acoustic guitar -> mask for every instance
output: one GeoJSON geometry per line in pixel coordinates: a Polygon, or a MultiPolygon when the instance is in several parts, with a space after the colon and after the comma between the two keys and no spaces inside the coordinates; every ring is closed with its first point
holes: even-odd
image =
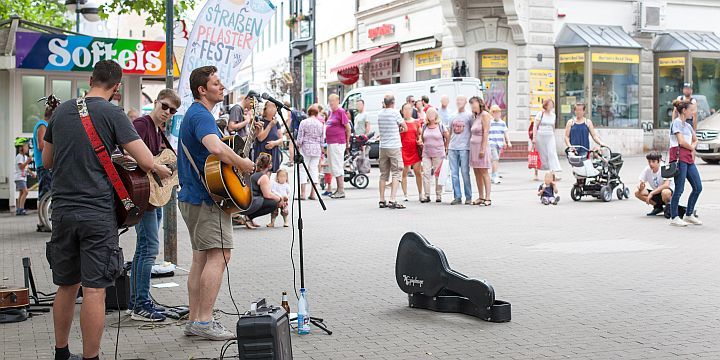
{"type": "MultiPolygon", "coordinates": [[[[211,195],[216,204],[226,213],[232,214],[244,211],[248,209],[252,201],[252,192],[250,186],[250,174],[244,175],[231,165],[221,162],[215,155],[211,154],[206,160],[204,168],[206,184],[211,195]]],[[[248,135],[244,138],[237,136],[231,136],[221,139],[240,156],[248,159],[256,136],[255,131],[251,130],[248,135]]],[[[248,125],[248,129],[254,129],[255,119],[255,110],[256,100],[252,97],[252,108],[253,110],[252,119],[248,125]]]]}
{"type": "Polygon", "coordinates": [[[29,292],[27,288],[23,288],[15,286],[0,285],[0,309],[21,308],[28,307],[30,303],[29,300],[29,292]]]}
{"type": "Polygon", "coordinates": [[[166,166],[172,171],[172,175],[168,178],[162,179],[156,174],[152,172],[148,172],[148,177],[150,189],[149,202],[152,205],[156,207],[161,207],[168,203],[172,195],[173,188],[179,184],[177,169],[177,156],[173,150],[165,148],[153,158],[154,164],[166,166]]]}
{"type": "Polygon", "coordinates": [[[115,191],[116,213],[118,228],[127,228],[136,225],[141,219],[149,204],[150,188],[150,182],[146,173],[132,160],[120,154],[113,154],[111,157],[115,168],[134,205],[128,210],[115,191]]]}

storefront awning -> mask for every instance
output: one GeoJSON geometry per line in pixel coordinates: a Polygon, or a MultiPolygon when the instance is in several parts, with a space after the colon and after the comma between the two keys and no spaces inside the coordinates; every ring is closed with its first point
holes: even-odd
{"type": "Polygon", "coordinates": [[[400,53],[407,53],[422,50],[429,49],[433,49],[439,46],[440,42],[434,37],[430,37],[422,39],[401,43],[400,46],[400,53]]]}
{"type": "Polygon", "coordinates": [[[629,35],[619,26],[596,25],[578,24],[565,24],[556,38],[555,45],[556,48],[574,47],[602,47],[625,48],[641,48],[643,47],[629,35]]]}
{"type": "Polygon", "coordinates": [[[657,52],[692,51],[699,51],[720,52],[720,37],[713,33],[707,32],[675,31],[657,35],[653,49],[657,52]]]}
{"type": "Polygon", "coordinates": [[[332,72],[340,71],[363,64],[370,62],[372,57],[394,48],[398,45],[396,44],[392,44],[366,50],[362,50],[354,53],[350,56],[331,68],[332,72]]]}

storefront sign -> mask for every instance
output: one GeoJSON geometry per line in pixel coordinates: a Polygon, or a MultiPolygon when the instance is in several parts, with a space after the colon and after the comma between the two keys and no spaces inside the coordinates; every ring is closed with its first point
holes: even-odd
{"type": "Polygon", "coordinates": [[[559,57],[559,63],[568,63],[581,62],[585,61],[585,53],[571,53],[567,54],[560,54],[559,57]]]}
{"type": "Polygon", "coordinates": [[[658,62],[660,67],[673,66],[684,66],[685,64],[685,57],[671,57],[667,58],[659,58],[658,62]]]}
{"type": "Polygon", "coordinates": [[[506,69],[508,66],[508,59],[507,54],[481,54],[481,68],[501,68],[506,69]]]}
{"type": "Polygon", "coordinates": [[[392,59],[383,60],[373,61],[370,65],[370,76],[375,79],[382,78],[386,78],[391,77],[392,73],[392,59]]]}
{"type": "Polygon", "coordinates": [[[383,24],[383,25],[376,27],[368,29],[368,38],[372,40],[374,40],[382,36],[390,35],[394,34],[395,30],[394,25],[390,24],[383,24]]]}
{"type": "Polygon", "coordinates": [[[415,55],[415,65],[416,69],[421,69],[435,68],[440,67],[442,62],[442,50],[429,51],[431,52],[417,53],[415,55]]]}
{"type": "Polygon", "coordinates": [[[359,78],[359,68],[357,66],[346,69],[337,72],[338,79],[342,84],[347,85],[351,85],[357,82],[359,78]]]}
{"type": "Polygon", "coordinates": [[[634,64],[639,63],[640,58],[638,54],[619,54],[597,53],[592,53],[592,62],[617,63],[629,63],[634,64]]]}
{"type": "MultiPolygon", "coordinates": [[[[254,47],[266,26],[275,12],[275,6],[268,0],[235,0],[231,1],[217,0],[209,0],[205,4],[194,23],[188,42],[184,57],[178,92],[182,101],[182,105],[178,113],[183,114],[192,103],[193,99],[189,82],[189,78],[192,71],[197,68],[211,65],[217,67],[219,78],[226,87],[231,88],[242,65],[250,56],[254,47]]],[[[182,116],[176,115],[173,120],[171,131],[174,137],[178,135],[182,116]]]]}
{"type": "Polygon", "coordinates": [[[533,116],[542,109],[543,100],[550,98],[549,99],[555,100],[555,70],[547,69],[532,69],[530,72],[530,104],[531,116],[533,116]]]}
{"type": "Polygon", "coordinates": [[[37,69],[49,71],[92,71],[95,64],[102,60],[114,60],[120,64],[125,74],[154,75],[165,76],[165,42],[122,39],[98,38],[86,36],[73,36],[24,32],[16,32],[16,68],[31,69],[37,69]]]}

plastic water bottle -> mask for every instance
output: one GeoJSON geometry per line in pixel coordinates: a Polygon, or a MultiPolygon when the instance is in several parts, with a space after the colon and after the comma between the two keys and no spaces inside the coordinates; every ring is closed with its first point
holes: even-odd
{"type": "Polygon", "coordinates": [[[310,316],[308,313],[308,309],[306,296],[306,292],[305,288],[300,288],[300,295],[298,303],[297,313],[298,331],[298,335],[305,335],[310,333],[310,316]]]}

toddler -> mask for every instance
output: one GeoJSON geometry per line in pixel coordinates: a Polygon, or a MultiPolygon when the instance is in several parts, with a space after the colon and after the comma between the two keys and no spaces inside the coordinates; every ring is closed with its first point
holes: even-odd
{"type": "Polygon", "coordinates": [[[284,223],[283,226],[288,227],[289,226],[288,217],[289,212],[288,207],[288,199],[290,195],[291,190],[288,181],[288,173],[285,169],[281,169],[276,172],[275,182],[272,183],[272,192],[281,197],[285,203],[283,207],[276,209],[272,212],[270,222],[266,227],[274,227],[275,221],[280,212],[283,218],[284,223]]]}
{"type": "Polygon", "coordinates": [[[537,195],[540,196],[542,204],[547,205],[552,204],[557,205],[560,199],[559,196],[556,195],[558,192],[555,175],[553,172],[547,172],[544,177],[544,182],[540,186],[537,195]]]}
{"type": "Polygon", "coordinates": [[[333,179],[329,162],[327,160],[327,148],[326,145],[323,149],[323,153],[320,160],[321,172],[323,175],[323,180],[322,180],[325,185],[325,192],[322,193],[323,196],[328,196],[332,195],[332,179],[333,179]]]}

